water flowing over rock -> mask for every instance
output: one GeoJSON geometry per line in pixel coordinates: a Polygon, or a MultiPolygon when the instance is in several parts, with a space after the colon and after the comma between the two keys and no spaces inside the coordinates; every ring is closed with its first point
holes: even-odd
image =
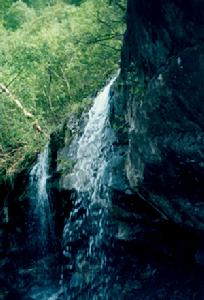
{"type": "Polygon", "coordinates": [[[44,151],[39,155],[36,163],[33,167],[30,173],[30,184],[29,188],[30,202],[31,209],[30,210],[30,222],[29,220],[30,237],[29,241],[33,250],[41,256],[45,254],[49,251],[49,247],[54,241],[54,227],[51,207],[47,191],[48,167],[48,144],[44,151]]]}
{"type": "Polygon", "coordinates": [[[70,178],[72,178],[73,186],[76,192],[74,202],[74,207],[66,224],[64,230],[64,241],[66,245],[63,255],[69,259],[66,268],[70,270],[69,288],[67,289],[68,299],[80,299],[76,297],[86,297],[82,299],[106,299],[106,287],[97,287],[104,274],[108,275],[107,269],[109,264],[109,258],[106,252],[106,244],[110,238],[108,234],[110,224],[109,222],[110,197],[109,192],[112,176],[111,178],[110,162],[113,155],[113,143],[115,139],[114,134],[109,122],[110,95],[110,89],[116,78],[115,76],[100,93],[95,99],[94,104],[89,113],[89,119],[82,135],[78,142],[77,160],[70,178]],[[79,294],[83,291],[82,296],[79,294]]]}
{"type": "Polygon", "coordinates": [[[47,144],[44,151],[38,155],[37,161],[31,170],[30,175],[29,189],[28,193],[30,205],[30,210],[28,214],[29,219],[28,222],[28,248],[32,256],[31,272],[30,273],[26,270],[21,270],[22,274],[27,273],[30,277],[30,288],[28,289],[27,296],[30,299],[43,299],[41,300],[56,299],[60,293],[60,289],[58,292],[58,285],[60,277],[58,277],[59,272],[57,265],[58,258],[56,252],[57,250],[53,215],[53,211],[50,198],[47,189],[47,182],[49,178],[48,170],[49,168],[49,152],[48,154],[49,148],[47,144]]]}

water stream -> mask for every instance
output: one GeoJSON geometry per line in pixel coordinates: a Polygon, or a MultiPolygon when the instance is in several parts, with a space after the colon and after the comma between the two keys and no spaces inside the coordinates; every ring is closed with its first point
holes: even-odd
{"type": "Polygon", "coordinates": [[[106,249],[110,237],[108,227],[112,225],[109,224],[109,208],[110,204],[109,193],[109,187],[111,183],[110,161],[113,154],[113,143],[115,139],[112,129],[109,122],[109,111],[110,105],[109,101],[110,95],[110,89],[116,78],[115,76],[98,95],[95,100],[94,104],[89,113],[89,120],[78,143],[77,158],[77,162],[73,170],[74,186],[76,193],[74,207],[66,224],[64,230],[64,240],[66,247],[64,251],[64,255],[68,261],[65,273],[68,273],[69,283],[67,293],[67,299],[96,299],[106,299],[106,287],[101,285],[101,289],[97,287],[100,286],[100,278],[104,276],[104,271],[108,274],[107,270],[110,257],[108,257],[106,249]]]}
{"type": "Polygon", "coordinates": [[[33,249],[39,257],[45,254],[49,251],[49,245],[52,244],[54,237],[54,228],[50,203],[47,191],[48,167],[48,146],[46,146],[43,152],[39,155],[36,163],[33,167],[30,173],[30,184],[29,188],[30,192],[30,204],[31,208],[30,215],[30,229],[32,238],[30,242],[33,249]]]}
{"type": "Polygon", "coordinates": [[[55,245],[54,223],[52,213],[52,209],[49,196],[47,192],[47,181],[49,177],[48,172],[48,144],[42,153],[39,154],[36,164],[33,167],[30,173],[30,178],[29,191],[30,199],[29,232],[29,247],[33,257],[31,266],[32,272],[31,286],[28,293],[29,299],[38,300],[51,300],[57,299],[57,295],[59,291],[59,287],[58,284],[59,280],[56,267],[57,265],[57,259],[55,245]]]}

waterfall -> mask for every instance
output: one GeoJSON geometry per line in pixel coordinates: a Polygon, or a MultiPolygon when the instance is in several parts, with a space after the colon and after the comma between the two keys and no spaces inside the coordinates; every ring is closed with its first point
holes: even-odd
{"type": "Polygon", "coordinates": [[[100,276],[105,276],[103,273],[107,270],[109,257],[107,256],[106,246],[108,239],[107,231],[110,226],[108,213],[110,204],[109,193],[109,187],[111,183],[110,161],[113,154],[113,143],[115,138],[109,122],[109,111],[110,105],[109,100],[110,89],[116,78],[115,76],[100,93],[95,99],[94,104],[89,113],[89,119],[83,134],[78,142],[77,161],[73,171],[74,181],[74,186],[76,193],[74,207],[66,224],[64,230],[64,239],[66,246],[64,251],[64,255],[68,261],[65,273],[69,273],[69,286],[67,291],[68,299],[81,299],[80,291],[82,291],[84,299],[106,299],[106,291],[104,286],[95,294],[100,276]],[[83,290],[88,290],[85,294],[83,290]]]}
{"type": "Polygon", "coordinates": [[[48,177],[48,144],[42,153],[39,154],[36,164],[33,167],[30,173],[30,184],[29,188],[30,194],[30,204],[31,208],[30,215],[30,219],[31,245],[36,254],[40,256],[46,254],[54,236],[53,222],[52,219],[51,209],[47,192],[46,185],[48,177]]]}
{"type": "MultiPolygon", "coordinates": [[[[51,282],[48,275],[43,287],[38,282],[29,293],[30,299],[61,299],[62,292],[66,300],[83,299],[95,300],[102,299],[107,299],[106,292],[107,286],[100,281],[105,278],[105,283],[109,282],[111,257],[106,250],[110,247],[111,239],[110,232],[112,232],[111,223],[109,220],[111,175],[111,163],[113,155],[113,145],[115,137],[109,121],[110,99],[110,89],[116,78],[116,75],[97,96],[89,113],[89,118],[82,135],[79,139],[77,144],[76,163],[73,169],[72,179],[74,178],[73,208],[67,221],[64,228],[63,239],[65,247],[63,252],[64,256],[64,269],[61,275],[60,283],[63,284],[60,289],[51,282]]],[[[36,163],[30,173],[30,196],[31,206],[30,223],[30,240],[33,251],[35,251],[37,259],[45,256],[49,251],[50,244],[53,236],[52,211],[50,205],[46,186],[48,178],[48,146],[46,146],[44,151],[39,155],[36,163]]],[[[46,277],[46,272],[51,269],[52,265],[50,263],[38,277],[41,280],[46,277]]]]}
{"type": "Polygon", "coordinates": [[[29,240],[28,244],[32,253],[32,276],[31,285],[28,294],[28,299],[39,300],[37,299],[46,300],[52,300],[56,299],[59,292],[59,278],[60,274],[57,267],[58,263],[58,258],[56,252],[57,248],[56,247],[54,229],[54,224],[51,205],[49,196],[47,192],[47,180],[49,179],[48,170],[48,146],[47,144],[43,152],[39,154],[37,160],[30,173],[29,196],[30,201],[29,228],[29,240]]]}

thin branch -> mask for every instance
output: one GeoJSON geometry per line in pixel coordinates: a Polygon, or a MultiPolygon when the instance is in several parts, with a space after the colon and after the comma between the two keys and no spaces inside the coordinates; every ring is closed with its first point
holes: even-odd
{"type": "Polygon", "coordinates": [[[120,23],[124,23],[124,21],[123,17],[119,19],[115,20],[111,19],[111,21],[109,22],[106,21],[101,18],[100,15],[99,11],[96,12],[96,17],[98,22],[104,25],[110,29],[111,27],[111,29],[115,28],[111,25],[114,23],[118,24],[118,23],[122,24],[120,23]]]}
{"type": "Polygon", "coordinates": [[[23,70],[22,68],[16,75],[17,76],[13,76],[15,77],[6,85],[7,90],[8,88],[18,77],[22,72],[23,70]]]}
{"type": "Polygon", "coordinates": [[[118,6],[118,8],[125,12],[126,10],[126,6],[124,6],[120,3],[118,2],[120,1],[117,1],[109,0],[109,3],[112,4],[112,3],[117,6],[118,6]]]}
{"type": "Polygon", "coordinates": [[[52,75],[52,70],[50,64],[48,66],[48,82],[47,91],[47,95],[50,111],[54,110],[53,109],[51,95],[51,91],[52,75]]]}
{"type": "MultiPolygon", "coordinates": [[[[71,98],[70,93],[71,89],[70,84],[63,69],[63,67],[60,67],[61,75],[56,72],[55,70],[51,69],[51,72],[65,84],[67,91],[69,97],[71,98]]],[[[70,60],[70,64],[72,62],[73,58],[70,60]]]]}
{"type": "Polygon", "coordinates": [[[20,101],[10,92],[6,86],[1,83],[0,84],[0,90],[3,94],[4,93],[10,97],[13,101],[22,111],[25,116],[29,118],[34,118],[34,116],[24,108],[20,101]]]}
{"type": "Polygon", "coordinates": [[[122,38],[123,36],[123,34],[117,33],[115,34],[109,35],[105,35],[103,36],[98,38],[94,37],[87,37],[90,39],[85,43],[95,43],[111,40],[118,39],[118,40],[122,38]]]}
{"type": "Polygon", "coordinates": [[[70,93],[71,88],[68,79],[67,81],[66,73],[65,75],[64,71],[62,67],[60,69],[62,74],[62,78],[64,83],[66,86],[69,97],[71,98],[70,93]]]}
{"type": "MultiPolygon", "coordinates": [[[[113,50],[117,52],[120,52],[122,50],[120,48],[116,48],[107,44],[101,43],[102,46],[113,50]]],[[[100,43],[100,42],[99,41],[99,43],[100,43]]]]}
{"type": "MultiPolygon", "coordinates": [[[[23,113],[26,117],[33,119],[35,118],[34,115],[25,109],[20,101],[20,100],[17,99],[9,90],[4,84],[0,83],[0,91],[1,93],[5,93],[17,106],[23,113]]],[[[33,125],[33,128],[37,131],[41,133],[43,132],[43,131],[40,126],[37,120],[36,119],[33,125]]]]}

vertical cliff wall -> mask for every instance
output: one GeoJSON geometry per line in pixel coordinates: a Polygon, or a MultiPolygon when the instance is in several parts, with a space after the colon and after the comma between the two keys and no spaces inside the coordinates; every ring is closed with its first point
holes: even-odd
{"type": "Polygon", "coordinates": [[[166,217],[177,223],[193,229],[204,230],[204,189],[203,185],[204,171],[204,89],[204,2],[200,0],[169,0],[165,1],[155,0],[129,0],[127,12],[127,30],[122,51],[121,76],[114,99],[112,122],[118,134],[118,139],[126,143],[128,150],[126,165],[126,172],[131,188],[157,209],[166,217]]]}

